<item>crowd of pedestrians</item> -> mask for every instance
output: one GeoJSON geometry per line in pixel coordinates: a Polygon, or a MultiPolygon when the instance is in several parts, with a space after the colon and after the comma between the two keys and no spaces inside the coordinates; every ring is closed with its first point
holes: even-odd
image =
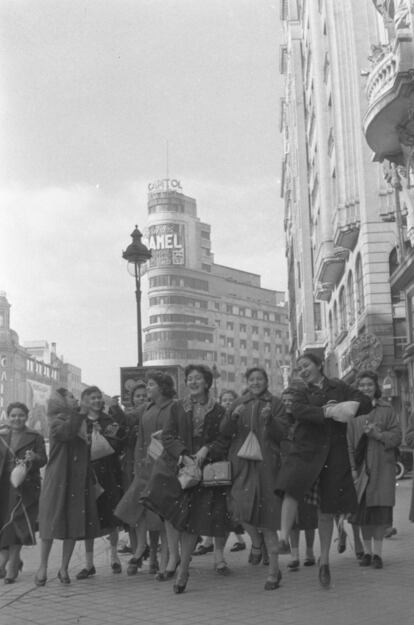
{"type": "MultiPolygon", "coordinates": [[[[48,403],[49,455],[42,436],[26,426],[30,411],[19,401],[8,405],[6,422],[0,430],[0,576],[7,585],[16,582],[23,565],[20,554],[22,546],[36,544],[35,533],[39,531],[39,566],[33,582],[39,587],[47,585],[49,556],[54,539],[62,541],[62,555],[58,578],[62,584],[70,584],[69,566],[76,541],[85,541],[85,566],[75,574],[78,581],[95,575],[94,538],[107,536],[110,547],[110,568],[115,575],[123,572],[119,554],[119,529],[128,531],[131,555],[125,573],[135,576],[146,558],[156,583],[173,580],[173,593],[182,594],[187,588],[192,558],[212,551],[215,575],[228,575],[232,572],[224,548],[232,531],[236,537],[230,552],[246,550],[246,536],[251,545],[245,564],[266,564],[265,590],[277,590],[282,579],[278,557],[290,553],[289,569],[296,572],[300,568],[299,533],[305,531],[306,549],[303,566],[317,566],[320,586],[329,589],[331,578],[329,558],[336,521],[341,548],[345,549],[343,523],[345,518],[352,524],[357,562],[361,567],[383,568],[382,545],[387,528],[391,528],[395,493],[395,457],[401,438],[400,424],[390,404],[382,400],[377,375],[370,370],[359,374],[354,387],[324,375],[322,361],[312,352],[299,357],[295,377],[279,399],[269,391],[266,370],[256,366],[245,373],[245,390],[239,398],[233,391],[223,391],[218,400],[211,392],[213,376],[209,368],[195,364],[185,368],[185,395],[177,398],[172,376],[154,369],[132,389],[129,408],[123,409],[116,399],[105,413],[103,395],[95,385],[83,391],[79,404],[67,389],[54,390],[48,403]],[[319,530],[320,550],[317,561],[314,549],[315,530],[319,530]]],[[[406,436],[406,443],[414,448],[414,421],[406,436]]]]}

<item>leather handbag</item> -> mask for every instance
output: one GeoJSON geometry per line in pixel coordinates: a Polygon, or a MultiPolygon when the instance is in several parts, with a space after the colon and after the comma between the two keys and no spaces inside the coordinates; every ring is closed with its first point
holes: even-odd
{"type": "Polygon", "coordinates": [[[250,419],[250,431],[238,452],[237,456],[244,459],[255,461],[262,461],[263,457],[260,446],[259,442],[256,435],[253,430],[253,417],[254,405],[252,408],[250,419]]]}
{"type": "Polygon", "coordinates": [[[231,481],[231,463],[228,461],[217,461],[219,462],[210,463],[206,464],[203,468],[202,481],[202,486],[206,487],[230,486],[232,482],[231,481]]]}

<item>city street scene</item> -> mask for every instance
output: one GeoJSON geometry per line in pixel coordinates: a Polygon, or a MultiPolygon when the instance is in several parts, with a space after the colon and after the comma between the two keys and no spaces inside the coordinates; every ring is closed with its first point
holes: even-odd
{"type": "Polygon", "coordinates": [[[410,592],[414,573],[414,0],[70,0],[0,0],[2,39],[0,210],[0,625],[202,624],[385,625],[396,619],[409,623],[414,617],[410,592]]]}

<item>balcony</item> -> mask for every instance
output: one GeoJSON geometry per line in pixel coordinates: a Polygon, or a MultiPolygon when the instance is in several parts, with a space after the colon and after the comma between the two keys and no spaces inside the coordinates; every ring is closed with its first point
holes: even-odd
{"type": "Polygon", "coordinates": [[[333,290],[335,286],[331,283],[317,283],[314,294],[316,300],[329,301],[333,290]]]}
{"type": "Polygon", "coordinates": [[[364,131],[367,142],[374,153],[374,160],[381,161],[386,158],[397,163],[403,163],[403,148],[407,135],[413,136],[414,130],[412,119],[413,113],[412,97],[414,93],[414,45],[412,40],[397,38],[394,42],[392,47],[377,46],[371,59],[373,67],[368,77],[366,88],[366,93],[368,100],[368,108],[363,123],[364,131]]]}
{"type": "Polygon", "coordinates": [[[346,249],[352,251],[357,243],[360,228],[359,209],[359,203],[355,202],[338,208],[336,211],[333,225],[334,231],[334,245],[337,247],[346,249]]]}
{"type": "Polygon", "coordinates": [[[317,299],[329,300],[330,296],[326,291],[333,290],[334,286],[338,283],[344,272],[346,260],[348,259],[349,253],[349,249],[342,247],[334,247],[325,245],[320,259],[317,265],[315,275],[315,280],[325,293],[319,295],[317,299]]]}

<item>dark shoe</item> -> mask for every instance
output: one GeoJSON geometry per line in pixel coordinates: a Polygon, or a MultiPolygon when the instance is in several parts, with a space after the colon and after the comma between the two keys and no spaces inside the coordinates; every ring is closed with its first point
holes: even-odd
{"type": "Polygon", "coordinates": [[[148,573],[154,575],[159,571],[159,566],[158,561],[154,561],[156,562],[152,562],[149,564],[149,568],[148,573]]]}
{"type": "Polygon", "coordinates": [[[359,562],[359,566],[364,567],[369,567],[371,564],[372,558],[371,554],[364,554],[360,560],[359,562]]]}
{"type": "Polygon", "coordinates": [[[393,527],[391,528],[387,528],[384,534],[384,538],[390,538],[395,535],[397,534],[397,529],[393,527]]]}
{"type": "Polygon", "coordinates": [[[381,557],[377,555],[373,555],[372,560],[372,567],[375,569],[382,569],[383,567],[383,562],[381,557]]]}
{"type": "Polygon", "coordinates": [[[232,572],[225,561],[222,561],[215,565],[215,569],[216,573],[220,575],[225,576],[229,575],[232,572]]]}
{"type": "Polygon", "coordinates": [[[47,581],[47,577],[41,578],[37,577],[37,575],[35,575],[34,582],[37,587],[43,587],[45,586],[47,581]]]}
{"type": "Polygon", "coordinates": [[[307,567],[314,566],[316,562],[315,559],[316,558],[306,558],[304,561],[303,565],[307,567]]]}
{"type": "Polygon", "coordinates": [[[57,575],[57,576],[61,583],[67,585],[71,584],[71,581],[69,576],[67,573],[63,574],[62,574],[60,570],[57,575]]]}
{"type": "Polygon", "coordinates": [[[131,546],[125,545],[118,549],[118,553],[123,554],[131,554],[132,552],[131,546]]]}
{"type": "Polygon", "coordinates": [[[342,526],[339,530],[337,550],[340,555],[346,551],[347,537],[346,531],[345,531],[342,526]]]}
{"type": "Polygon", "coordinates": [[[230,552],[235,552],[242,551],[246,549],[246,543],[236,542],[230,550],[230,552]]]}
{"type": "Polygon", "coordinates": [[[269,557],[266,545],[264,540],[263,539],[261,550],[262,548],[262,563],[264,566],[268,566],[269,564],[269,557]]]}
{"type": "Polygon", "coordinates": [[[158,572],[155,576],[155,580],[161,582],[167,581],[168,579],[166,573],[158,572]]]}
{"type": "Polygon", "coordinates": [[[257,548],[252,546],[250,551],[249,558],[248,560],[250,564],[255,565],[253,566],[259,565],[262,560],[262,551],[261,547],[257,548]]]}
{"type": "Polygon", "coordinates": [[[76,580],[81,580],[86,579],[96,574],[96,570],[94,566],[93,566],[89,569],[85,569],[87,568],[82,569],[76,576],[76,580]]]}
{"type": "Polygon", "coordinates": [[[298,571],[300,566],[300,561],[298,560],[292,560],[287,566],[290,571],[298,571]]]}
{"type": "Polygon", "coordinates": [[[5,577],[4,580],[4,584],[11,584],[15,583],[16,579],[17,578],[11,578],[5,577]]]}
{"type": "Polygon", "coordinates": [[[201,545],[191,554],[195,556],[201,555],[205,555],[206,554],[214,551],[214,545],[207,546],[201,545]]]}
{"type": "Polygon", "coordinates": [[[23,569],[24,564],[22,560],[19,561],[19,565],[18,569],[19,573],[21,573],[23,569]]]}
{"type": "Polygon", "coordinates": [[[178,577],[176,582],[173,587],[173,590],[175,594],[181,594],[185,591],[189,576],[189,574],[187,574],[187,575],[184,582],[180,577],[178,577]]]}
{"type": "Polygon", "coordinates": [[[331,583],[331,579],[329,565],[320,565],[319,572],[319,579],[320,585],[324,588],[329,588],[331,583]]]}
{"type": "Polygon", "coordinates": [[[290,546],[288,542],[286,540],[282,539],[280,539],[278,545],[278,554],[281,555],[287,555],[291,553],[290,546]]]}
{"type": "Polygon", "coordinates": [[[111,565],[112,572],[115,574],[119,574],[122,573],[122,567],[120,563],[118,562],[113,562],[111,565]]]}
{"type": "Polygon", "coordinates": [[[5,568],[1,567],[0,568],[0,579],[1,579],[5,578],[6,574],[5,568]]]}
{"type": "Polygon", "coordinates": [[[141,558],[137,558],[133,557],[128,562],[127,571],[127,575],[130,576],[136,575],[141,565],[142,567],[142,562],[141,558]]]}
{"type": "Polygon", "coordinates": [[[280,584],[282,577],[280,570],[278,572],[277,579],[275,580],[267,580],[264,586],[265,591],[266,590],[274,590],[278,588],[280,584]]]}
{"type": "Polygon", "coordinates": [[[164,573],[166,580],[172,579],[174,576],[178,567],[180,564],[180,557],[177,561],[177,562],[174,569],[172,570],[170,570],[166,569],[165,574],[164,573]]]}

